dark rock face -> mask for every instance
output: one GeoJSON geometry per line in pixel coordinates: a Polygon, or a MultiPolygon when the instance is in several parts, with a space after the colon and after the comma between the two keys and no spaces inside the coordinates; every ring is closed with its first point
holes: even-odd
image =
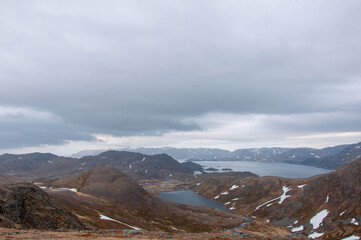
{"type": "Polygon", "coordinates": [[[61,228],[66,229],[86,229],[82,223],[76,216],[56,205],[52,202],[46,193],[32,184],[28,183],[9,183],[0,186],[0,220],[1,218],[3,223],[2,225],[10,227],[17,225],[23,228],[48,229],[57,229],[61,228]]]}

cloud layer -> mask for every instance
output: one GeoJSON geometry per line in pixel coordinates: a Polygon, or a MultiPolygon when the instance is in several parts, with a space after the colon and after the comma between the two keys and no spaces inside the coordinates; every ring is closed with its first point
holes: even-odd
{"type": "Polygon", "coordinates": [[[355,0],[337,1],[322,0],[312,1],[184,1],[31,1],[4,1],[0,3],[0,112],[1,148],[12,148],[45,144],[60,144],[70,140],[95,141],[95,136],[103,134],[117,137],[132,136],[156,136],[176,132],[207,132],[228,127],[230,114],[244,119],[254,115],[263,120],[247,131],[237,128],[224,133],[224,139],[236,131],[244,137],[238,143],[254,139],[262,139],[262,135],[269,134],[272,139],[332,132],[361,132],[361,98],[359,93],[361,89],[361,25],[361,3],[355,0]],[[34,113],[31,117],[27,115],[19,118],[5,114],[10,111],[25,109],[34,113]],[[33,117],[46,112],[48,117],[37,118],[33,117]],[[218,122],[206,117],[219,115],[218,122]]]}

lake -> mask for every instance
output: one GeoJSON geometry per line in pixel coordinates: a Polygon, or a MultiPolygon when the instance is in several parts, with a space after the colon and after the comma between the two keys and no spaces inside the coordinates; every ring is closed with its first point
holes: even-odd
{"type": "Polygon", "coordinates": [[[221,170],[224,168],[228,168],[234,171],[248,171],[256,174],[260,176],[277,176],[289,178],[305,178],[321,174],[332,172],[333,170],[324,169],[311,166],[283,163],[265,163],[261,162],[241,161],[192,161],[203,166],[205,169],[210,167],[220,170],[217,172],[226,172],[221,170]]]}
{"type": "Polygon", "coordinates": [[[217,208],[219,210],[223,211],[230,212],[229,210],[224,208],[223,204],[221,204],[217,202],[204,197],[196,193],[191,190],[186,190],[182,191],[161,192],[160,192],[158,196],[163,199],[173,202],[189,205],[202,206],[209,207],[207,208],[213,207],[217,208]]]}

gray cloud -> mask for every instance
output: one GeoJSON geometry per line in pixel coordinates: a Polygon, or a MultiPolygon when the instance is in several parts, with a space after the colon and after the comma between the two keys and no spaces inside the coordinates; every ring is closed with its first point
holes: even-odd
{"type": "Polygon", "coordinates": [[[29,110],[30,109],[8,108],[0,108],[0,144],[1,148],[14,148],[41,145],[57,145],[66,143],[66,140],[73,140],[94,141],[97,139],[89,134],[89,130],[84,127],[74,126],[69,124],[65,124],[58,118],[48,113],[29,110]]]}
{"type": "Polygon", "coordinates": [[[276,129],[280,126],[307,132],[318,131],[361,131],[361,126],[356,125],[360,114],[361,97],[359,97],[361,69],[358,65],[361,61],[361,27],[357,23],[361,22],[361,3],[355,0],[337,1],[322,0],[312,1],[221,1],[133,1],[28,1],[24,2],[10,1],[0,3],[0,30],[2,34],[0,41],[0,105],[22,107],[48,112],[59,118],[57,122],[41,121],[0,121],[2,129],[12,129],[2,136],[2,147],[33,145],[45,143],[56,144],[69,140],[92,140],[91,134],[111,134],[117,136],[160,134],[168,132],[201,130],[207,128],[193,120],[209,113],[262,114],[275,114],[289,116],[308,113],[313,118],[302,121],[295,119],[287,123],[270,121],[263,126],[276,129]],[[335,112],[342,113],[345,118],[326,119],[317,114],[330,114],[335,112]]]}

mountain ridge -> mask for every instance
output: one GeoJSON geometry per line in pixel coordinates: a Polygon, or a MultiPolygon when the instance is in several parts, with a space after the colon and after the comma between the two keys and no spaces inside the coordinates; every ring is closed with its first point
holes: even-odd
{"type": "MultiPolygon", "coordinates": [[[[246,161],[273,162],[282,162],[286,163],[307,165],[331,169],[335,169],[343,164],[328,164],[327,161],[331,156],[335,156],[346,149],[356,144],[345,144],[343,145],[339,145],[332,147],[327,147],[320,149],[302,147],[300,148],[291,148],[271,147],[238,149],[231,151],[215,148],[175,148],[171,147],[155,148],[130,148],[118,149],[133,152],[137,152],[151,155],[164,153],[178,160],[188,160],[188,159],[201,161],[204,160],[213,160],[246,161]],[[325,159],[321,164],[319,159],[325,159]]],[[[72,157],[81,157],[87,154],[98,154],[102,152],[102,150],[96,150],[93,152],[90,150],[85,150],[72,155],[72,157]]],[[[339,158],[335,157],[334,162],[341,161],[339,158]]],[[[344,161],[343,165],[353,160],[344,161]]],[[[355,145],[361,144],[360,142],[355,145]]]]}

